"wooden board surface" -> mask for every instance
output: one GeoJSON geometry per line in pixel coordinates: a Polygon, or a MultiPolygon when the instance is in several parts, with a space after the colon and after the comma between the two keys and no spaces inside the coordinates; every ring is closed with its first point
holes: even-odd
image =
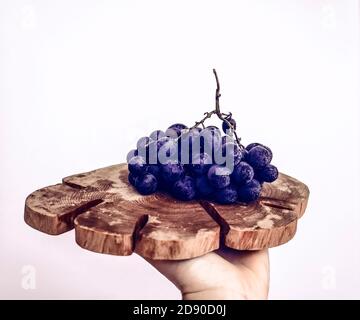
{"type": "Polygon", "coordinates": [[[217,249],[222,243],[231,248],[242,250],[254,250],[278,246],[290,240],[295,234],[298,220],[305,211],[309,194],[308,186],[295,179],[283,174],[273,184],[264,184],[261,196],[258,201],[248,205],[237,204],[231,205],[220,205],[206,201],[194,201],[186,202],[178,201],[163,193],[158,193],[148,196],[141,196],[128,182],[127,164],[121,164],[63,178],[62,183],[40,189],[27,196],[25,207],[25,220],[27,224],[36,229],[49,234],[57,235],[75,228],[76,241],[81,247],[95,252],[119,255],[129,255],[135,252],[145,257],[155,259],[186,259],[198,256],[217,249]]]}

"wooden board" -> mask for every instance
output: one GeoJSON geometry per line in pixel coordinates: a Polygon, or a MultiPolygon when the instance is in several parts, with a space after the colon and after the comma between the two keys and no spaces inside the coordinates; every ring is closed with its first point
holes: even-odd
{"type": "Polygon", "coordinates": [[[278,180],[271,184],[264,184],[261,196],[258,201],[248,205],[220,205],[203,200],[186,202],[178,201],[163,193],[158,193],[148,196],[141,196],[128,182],[127,164],[121,164],[63,178],[62,183],[40,189],[27,196],[25,207],[25,222],[32,227],[48,234],[57,235],[75,228],[76,241],[81,247],[95,252],[118,255],[129,255],[135,252],[145,257],[155,259],[188,259],[218,249],[221,243],[238,250],[254,250],[278,246],[290,240],[295,234],[298,220],[304,213],[309,195],[309,191],[306,185],[284,174],[280,174],[278,180]]]}

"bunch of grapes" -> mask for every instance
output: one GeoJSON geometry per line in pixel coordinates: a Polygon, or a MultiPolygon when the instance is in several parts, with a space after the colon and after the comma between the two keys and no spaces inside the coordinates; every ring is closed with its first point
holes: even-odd
{"type": "Polygon", "coordinates": [[[252,143],[245,148],[241,143],[236,133],[236,122],[232,117],[231,113],[225,114],[220,111],[220,86],[216,71],[213,69],[217,83],[216,94],[216,103],[215,110],[205,113],[205,117],[191,128],[179,123],[170,126],[166,131],[156,130],[147,137],[143,137],[138,140],[136,149],[130,151],[127,156],[129,174],[128,178],[131,185],[135,187],[138,192],[144,195],[148,195],[160,190],[167,192],[178,199],[186,201],[194,199],[206,199],[222,204],[229,204],[237,202],[249,203],[258,199],[260,195],[263,183],[271,183],[278,178],[278,169],[270,163],[273,156],[272,151],[267,147],[259,143],[252,143]],[[205,127],[204,122],[215,114],[222,120],[222,129],[225,135],[215,126],[205,127]]]}
{"type": "MultiPolygon", "coordinates": [[[[229,135],[222,136],[221,132],[216,126],[210,126],[203,129],[197,127],[189,128],[182,124],[174,124],[165,131],[157,130],[151,133],[149,137],[143,137],[138,140],[136,149],[130,151],[127,156],[129,175],[129,181],[141,195],[148,195],[160,190],[168,192],[175,198],[186,201],[197,198],[210,200],[223,204],[229,204],[237,201],[247,203],[257,200],[260,194],[263,182],[271,183],[278,178],[278,169],[270,163],[272,159],[272,151],[267,147],[258,143],[252,143],[245,148],[229,135]]],[[[223,121],[223,130],[226,134],[229,128],[228,121],[223,121]]],[[[234,127],[236,120],[230,119],[234,127]]]]}

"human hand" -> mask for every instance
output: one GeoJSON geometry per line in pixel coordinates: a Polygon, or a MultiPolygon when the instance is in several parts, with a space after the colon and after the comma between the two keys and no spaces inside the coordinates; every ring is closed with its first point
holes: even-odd
{"type": "Polygon", "coordinates": [[[268,295],[269,285],[269,258],[267,249],[259,251],[239,251],[223,247],[213,252],[208,253],[202,256],[186,260],[157,260],[145,259],[174,284],[181,291],[183,300],[214,299],[218,300],[227,299],[266,299],[268,295]]]}

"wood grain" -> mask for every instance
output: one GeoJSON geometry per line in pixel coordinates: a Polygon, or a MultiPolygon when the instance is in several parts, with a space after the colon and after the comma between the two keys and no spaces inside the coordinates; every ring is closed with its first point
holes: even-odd
{"type": "Polygon", "coordinates": [[[220,221],[225,231],[223,242],[228,247],[240,250],[254,250],[278,246],[290,240],[296,234],[297,221],[304,213],[307,203],[309,191],[307,186],[295,179],[281,173],[278,179],[273,183],[264,185],[260,199],[257,201],[248,205],[237,204],[231,205],[222,205],[206,202],[201,202],[207,211],[211,213],[214,218],[220,221]]]}
{"type": "Polygon", "coordinates": [[[264,185],[261,197],[257,202],[250,204],[220,205],[205,201],[180,202],[163,193],[146,196],[140,195],[127,181],[128,172],[125,163],[63,178],[63,183],[37,190],[27,197],[25,205],[25,221],[32,227],[46,233],[56,235],[70,230],[75,227],[76,242],[82,247],[95,252],[118,255],[129,255],[135,252],[147,258],[158,259],[187,259],[201,255],[219,248],[220,244],[239,250],[256,250],[280,245],[290,240],[296,232],[297,221],[303,214],[306,208],[309,191],[305,184],[282,173],[275,183],[264,185]]]}

